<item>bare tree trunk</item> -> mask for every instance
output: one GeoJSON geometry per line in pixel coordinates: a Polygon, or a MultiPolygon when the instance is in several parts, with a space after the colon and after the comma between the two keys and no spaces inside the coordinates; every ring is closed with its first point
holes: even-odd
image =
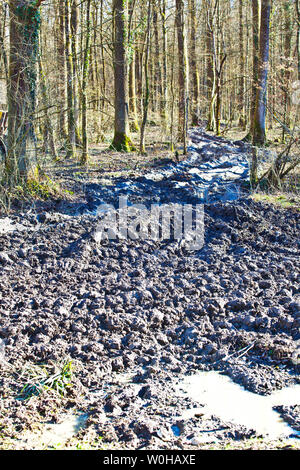
{"type": "Polygon", "coordinates": [[[58,7],[58,23],[57,40],[57,56],[58,78],[58,92],[59,98],[58,102],[59,110],[59,135],[61,139],[65,141],[67,139],[66,122],[66,116],[65,112],[66,104],[66,70],[65,47],[65,26],[64,22],[65,16],[65,0],[59,0],[58,7]]]}
{"type": "Polygon", "coordinates": [[[244,139],[249,141],[252,140],[254,129],[254,120],[255,110],[256,96],[258,85],[259,54],[259,42],[260,28],[259,15],[260,5],[258,0],[253,0],[252,3],[252,86],[250,102],[250,128],[248,133],[244,139]]]}
{"type": "Polygon", "coordinates": [[[166,16],[166,0],[160,0],[160,13],[162,24],[162,88],[161,111],[161,115],[163,120],[163,124],[166,128],[167,124],[168,96],[168,91],[167,68],[167,39],[166,16]]]}
{"type": "Polygon", "coordinates": [[[128,18],[128,0],[113,0],[113,11],[114,59],[114,73],[115,95],[115,109],[114,132],[114,137],[111,146],[115,150],[128,152],[134,149],[134,147],[129,136],[128,98],[128,18]]]}
{"type": "Polygon", "coordinates": [[[77,55],[77,45],[78,41],[77,37],[78,33],[78,11],[77,0],[72,0],[71,6],[70,27],[71,40],[72,62],[72,75],[73,97],[73,102],[75,133],[75,139],[76,145],[81,146],[82,144],[80,133],[78,125],[79,114],[78,103],[78,83],[79,73],[77,63],[78,62],[77,55]]]}
{"type": "Polygon", "coordinates": [[[191,119],[192,125],[196,126],[198,124],[199,116],[199,75],[197,67],[196,50],[196,7],[195,0],[189,0],[189,4],[190,30],[190,74],[192,86],[191,109],[191,119]]]}
{"type": "Polygon", "coordinates": [[[271,0],[262,0],[260,36],[260,45],[259,68],[258,84],[255,107],[253,133],[253,144],[264,145],[266,140],[266,119],[267,87],[268,79],[269,57],[270,24],[271,0]]]}
{"type": "Polygon", "coordinates": [[[137,132],[139,131],[139,127],[137,113],[136,95],[135,74],[135,55],[133,52],[132,57],[129,66],[129,113],[131,118],[130,122],[130,126],[131,130],[137,132]]]}
{"type": "Polygon", "coordinates": [[[65,27],[65,52],[67,71],[67,95],[68,117],[68,128],[67,151],[67,157],[72,158],[76,156],[76,127],[74,109],[74,99],[73,94],[74,90],[73,85],[73,64],[71,46],[70,16],[70,0],[65,0],[65,15],[64,19],[65,27]]]}
{"type": "MultiPolygon", "coordinates": [[[[292,26],[291,9],[291,0],[285,0],[284,7],[284,22],[285,38],[284,45],[285,67],[283,75],[284,101],[284,122],[289,129],[290,125],[291,99],[290,97],[291,93],[291,69],[293,61],[292,53],[291,49],[292,43],[292,34],[293,30],[292,26]]],[[[284,143],[285,139],[286,128],[284,125],[282,131],[282,140],[284,143]]]]}
{"type": "MultiPolygon", "coordinates": [[[[155,44],[154,53],[155,51],[154,58],[154,101],[156,108],[158,107],[160,115],[162,115],[162,76],[161,72],[160,49],[159,44],[158,21],[158,10],[156,0],[153,0],[153,18],[154,36],[155,44]]],[[[157,109],[154,110],[157,111],[157,109]]]]}
{"type": "Polygon", "coordinates": [[[298,71],[298,80],[300,80],[300,2],[299,0],[295,0],[296,11],[297,19],[297,43],[296,47],[297,51],[298,71]]]}
{"type": "Polygon", "coordinates": [[[3,5],[3,31],[0,32],[0,41],[1,57],[0,61],[3,62],[4,73],[5,75],[7,85],[8,85],[9,79],[9,69],[8,58],[5,46],[4,40],[6,25],[6,7],[7,6],[3,5]]]}
{"type": "Polygon", "coordinates": [[[40,55],[39,54],[38,60],[39,66],[40,84],[43,103],[45,110],[45,129],[48,141],[49,141],[50,149],[53,159],[57,161],[58,157],[55,141],[55,137],[53,128],[51,120],[48,112],[49,104],[49,100],[48,96],[47,89],[46,79],[40,55]]]}
{"type": "Polygon", "coordinates": [[[184,26],[184,5],[183,0],[176,0],[176,13],[175,20],[177,32],[178,52],[178,81],[179,95],[178,118],[178,140],[185,143],[186,141],[186,109],[188,94],[188,80],[187,59],[184,26]]]}
{"type": "Polygon", "coordinates": [[[86,164],[88,160],[88,145],[87,122],[87,89],[90,64],[90,55],[91,33],[91,21],[90,14],[91,4],[91,0],[87,0],[86,9],[86,40],[85,45],[83,66],[82,79],[82,85],[81,89],[82,97],[82,143],[83,147],[82,150],[81,163],[86,164]]]}
{"type": "Polygon", "coordinates": [[[208,124],[207,129],[214,132],[218,135],[220,135],[221,116],[221,109],[222,75],[227,55],[225,51],[225,45],[220,22],[220,5],[219,0],[217,0],[213,10],[211,10],[211,6],[207,5],[207,28],[208,28],[210,44],[213,61],[213,83],[211,91],[211,95],[208,124]]]}
{"type": "Polygon", "coordinates": [[[214,87],[215,89],[214,59],[213,61],[213,26],[212,24],[213,20],[212,15],[211,8],[207,1],[206,1],[204,5],[205,9],[205,14],[206,20],[205,24],[206,36],[206,60],[207,82],[207,98],[209,105],[208,112],[208,116],[207,131],[214,131],[215,127],[215,122],[214,103],[213,99],[215,92],[214,87]]]}
{"type": "Polygon", "coordinates": [[[148,67],[149,63],[150,41],[150,30],[152,9],[151,6],[151,0],[149,0],[148,3],[147,26],[146,35],[145,58],[144,66],[145,88],[144,92],[143,109],[143,116],[140,135],[140,149],[139,147],[140,154],[145,154],[145,130],[147,122],[149,103],[150,90],[149,81],[149,72],[148,67]]]}
{"type": "Polygon", "coordinates": [[[244,130],[246,124],[244,110],[244,67],[245,63],[244,52],[244,29],[243,6],[243,0],[239,0],[239,32],[240,54],[240,66],[239,89],[239,126],[244,130]]]}

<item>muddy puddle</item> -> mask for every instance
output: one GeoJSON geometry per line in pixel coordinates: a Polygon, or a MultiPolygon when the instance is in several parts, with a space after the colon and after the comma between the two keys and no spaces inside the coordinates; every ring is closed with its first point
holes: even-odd
{"type": "Polygon", "coordinates": [[[228,377],[215,372],[202,372],[202,373],[188,377],[177,386],[178,392],[184,393],[201,405],[198,409],[187,410],[181,417],[187,419],[194,416],[197,412],[214,415],[222,420],[236,424],[245,426],[246,428],[255,430],[257,434],[274,439],[283,438],[300,438],[300,432],[296,431],[281,419],[280,415],[272,407],[281,405],[290,406],[298,405],[300,402],[300,385],[292,386],[275,392],[271,395],[263,396],[250,392],[235,383],[228,377]]]}
{"type": "MultiPolygon", "coordinates": [[[[299,440],[300,433],[287,424],[273,408],[275,406],[292,406],[300,404],[300,385],[291,386],[275,392],[271,395],[264,396],[249,392],[234,382],[228,377],[217,372],[202,372],[196,375],[187,376],[182,380],[174,381],[168,389],[173,397],[179,399],[170,417],[160,421],[160,428],[169,424],[173,439],[182,438],[182,430],[178,424],[183,422],[190,427],[195,417],[201,417],[204,426],[195,428],[194,433],[197,438],[188,440],[186,435],[183,444],[196,445],[202,443],[219,441],[221,437],[215,433],[232,425],[244,427],[247,431],[255,431],[257,437],[261,437],[273,440],[299,440]],[[182,408],[182,396],[193,401],[193,407],[182,408]],[[222,423],[219,427],[209,427],[206,420],[216,422],[214,417],[222,423]]],[[[45,423],[41,431],[37,433],[27,432],[19,440],[19,444],[32,449],[59,449],[64,448],[67,441],[76,436],[80,430],[86,428],[89,417],[88,413],[73,413],[61,418],[60,423],[45,423]]],[[[115,375],[111,383],[105,383],[102,389],[91,391],[93,400],[100,400],[112,394],[117,398],[119,394],[125,392],[130,389],[135,391],[134,395],[138,396],[143,385],[134,383],[133,375],[126,373],[115,375]]],[[[102,424],[117,423],[120,418],[119,413],[108,414],[103,410],[101,416],[102,424]]],[[[130,411],[123,413],[120,408],[120,413],[125,420],[140,419],[133,416],[130,411]]],[[[141,417],[145,404],[141,401],[141,417]]],[[[148,418],[153,419],[150,412],[148,418]]]]}
{"type": "Polygon", "coordinates": [[[88,416],[85,414],[71,414],[62,419],[61,423],[46,423],[42,431],[37,433],[27,432],[19,439],[19,444],[24,444],[27,448],[28,444],[31,449],[63,448],[66,442],[78,433],[83,427],[84,429],[88,416]]]}

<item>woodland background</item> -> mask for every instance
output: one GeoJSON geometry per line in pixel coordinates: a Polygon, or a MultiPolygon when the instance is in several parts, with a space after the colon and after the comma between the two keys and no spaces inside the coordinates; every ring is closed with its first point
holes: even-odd
{"type": "MultiPolygon", "coordinates": [[[[103,142],[117,151],[146,153],[145,140],[152,126],[158,129],[160,140],[171,150],[187,152],[187,130],[194,125],[205,124],[207,129],[220,136],[233,128],[240,129],[246,139],[257,145],[266,145],[266,129],[273,140],[287,144],[287,155],[297,140],[297,130],[300,70],[300,0],[187,0],[149,0],[145,2],[138,0],[82,0],[12,0],[1,3],[0,18],[0,42],[1,50],[0,73],[2,84],[8,91],[8,108],[3,103],[2,125],[7,127],[5,177],[10,186],[37,176],[40,154],[49,155],[56,161],[64,156],[78,158],[83,165],[89,162],[89,142],[103,142]]],[[[251,181],[258,181],[255,154],[251,181]]],[[[279,176],[280,170],[274,164],[275,172],[279,176]]]]}

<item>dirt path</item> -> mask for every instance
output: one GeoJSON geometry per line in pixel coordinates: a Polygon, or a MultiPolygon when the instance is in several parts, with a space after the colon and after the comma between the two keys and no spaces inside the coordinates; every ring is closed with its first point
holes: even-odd
{"type": "MultiPolygon", "coordinates": [[[[27,213],[0,222],[0,336],[3,350],[0,383],[1,393],[0,426],[2,445],[16,448],[45,447],[43,439],[32,441],[27,434],[42,422],[60,422],[65,414],[86,416],[85,427],[79,432],[81,441],[95,442],[101,436],[100,447],[143,448],[197,448],[208,443],[215,446],[261,436],[257,430],[221,417],[211,411],[202,413],[205,403],[178,391],[186,378],[204,371],[220,371],[252,393],[270,396],[274,391],[299,384],[298,356],[300,335],[300,213],[293,210],[284,210],[253,201],[243,196],[243,184],[247,175],[247,148],[241,144],[211,139],[199,132],[192,136],[193,146],[189,160],[153,173],[146,173],[135,180],[118,178],[108,185],[94,184],[86,185],[86,201],[70,210],[70,206],[61,204],[58,211],[41,214],[27,213]],[[179,241],[125,240],[94,241],[98,218],[94,215],[102,203],[116,204],[120,195],[127,195],[132,203],[201,203],[205,197],[205,243],[202,249],[190,252],[179,241]],[[53,385],[54,377],[66,395],[62,398],[50,389],[39,395],[30,397],[44,379],[53,385]],[[213,177],[204,182],[203,171],[209,167],[213,177]],[[65,365],[70,363],[74,369],[71,379],[65,365]]],[[[299,401],[276,403],[276,409],[291,426],[291,434],[300,430],[299,401]]]]}

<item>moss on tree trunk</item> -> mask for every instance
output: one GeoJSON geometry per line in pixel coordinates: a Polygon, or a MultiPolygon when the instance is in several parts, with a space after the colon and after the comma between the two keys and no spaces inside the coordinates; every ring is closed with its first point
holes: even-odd
{"type": "Polygon", "coordinates": [[[128,152],[135,151],[136,149],[129,136],[128,136],[124,133],[119,132],[115,132],[114,138],[110,148],[117,151],[128,152]]]}
{"type": "Polygon", "coordinates": [[[118,151],[128,152],[132,151],[134,147],[129,136],[128,101],[129,103],[128,88],[128,0],[113,0],[113,21],[114,59],[114,73],[115,97],[114,101],[115,107],[114,137],[110,148],[114,149],[118,151]]]}

